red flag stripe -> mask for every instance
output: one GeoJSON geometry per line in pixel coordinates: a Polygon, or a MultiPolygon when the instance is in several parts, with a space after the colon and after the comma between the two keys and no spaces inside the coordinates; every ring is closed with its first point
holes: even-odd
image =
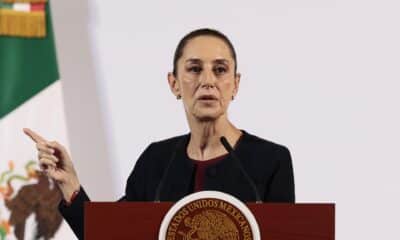
{"type": "Polygon", "coordinates": [[[31,11],[44,11],[45,9],[45,3],[31,3],[31,11]]]}

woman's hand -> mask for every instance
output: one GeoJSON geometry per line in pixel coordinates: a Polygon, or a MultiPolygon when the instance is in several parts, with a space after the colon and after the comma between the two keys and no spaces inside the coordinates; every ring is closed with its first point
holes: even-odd
{"type": "Polygon", "coordinates": [[[38,156],[41,168],[44,172],[56,182],[62,192],[63,196],[66,201],[69,201],[71,197],[74,192],[80,190],[80,184],[75,170],[72,162],[70,156],[64,146],[55,141],[50,142],[46,140],[42,137],[30,129],[24,128],[23,131],[27,135],[36,143],[36,147],[38,151],[38,156]]]}

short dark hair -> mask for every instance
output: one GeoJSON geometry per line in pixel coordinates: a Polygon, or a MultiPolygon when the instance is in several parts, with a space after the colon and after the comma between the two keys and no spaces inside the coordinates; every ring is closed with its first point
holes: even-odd
{"type": "Polygon", "coordinates": [[[180,58],[183,54],[183,51],[188,42],[192,39],[196,37],[203,36],[212,36],[222,40],[223,41],[227,44],[230,50],[235,65],[234,72],[236,75],[237,67],[237,62],[236,53],[232,43],[231,42],[226,35],[225,35],[219,31],[214,29],[205,28],[201,28],[193,31],[185,35],[179,42],[175,51],[173,62],[173,75],[176,76],[177,70],[177,63],[180,58]]]}

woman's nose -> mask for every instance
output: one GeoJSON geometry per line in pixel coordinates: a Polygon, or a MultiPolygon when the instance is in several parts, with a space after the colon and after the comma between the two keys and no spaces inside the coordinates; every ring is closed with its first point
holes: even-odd
{"type": "Polygon", "coordinates": [[[215,83],[215,76],[213,72],[214,71],[206,70],[208,71],[203,71],[200,77],[200,83],[202,87],[214,87],[215,83]]]}

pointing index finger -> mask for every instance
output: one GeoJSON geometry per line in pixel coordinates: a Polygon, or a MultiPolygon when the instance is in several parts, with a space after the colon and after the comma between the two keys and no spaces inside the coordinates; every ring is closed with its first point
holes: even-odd
{"type": "Polygon", "coordinates": [[[33,141],[37,143],[42,142],[46,142],[46,140],[38,134],[32,130],[28,128],[24,128],[23,130],[26,135],[30,137],[33,141]]]}

